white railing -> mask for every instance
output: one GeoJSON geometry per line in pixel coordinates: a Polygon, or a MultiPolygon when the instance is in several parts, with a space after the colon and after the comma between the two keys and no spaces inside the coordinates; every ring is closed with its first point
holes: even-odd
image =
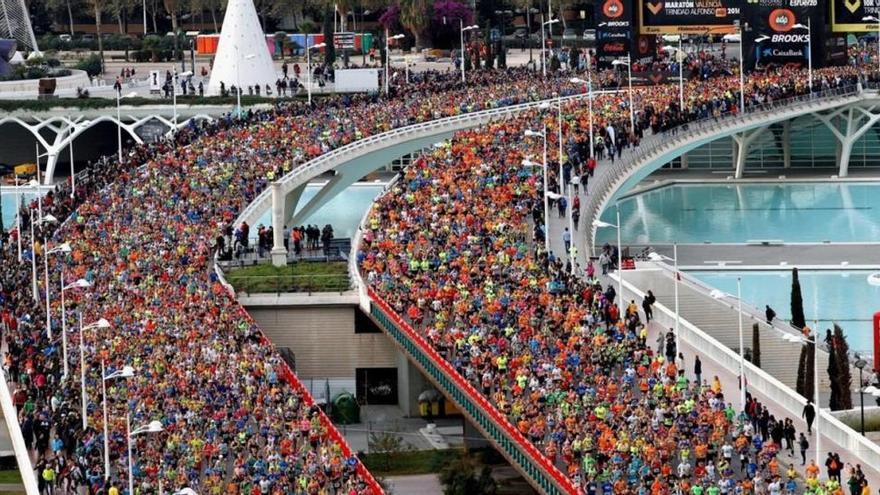
{"type": "MultiPolygon", "coordinates": [[[[504,106],[437,119],[398,128],[358,140],[321,155],[297,167],[277,181],[281,185],[282,193],[287,194],[296,187],[345,162],[364,155],[369,152],[385,148],[397,143],[462,129],[523,111],[540,108],[548,104],[553,104],[561,100],[563,103],[580,99],[589,98],[589,93],[576,93],[578,94],[550,98],[514,105],[504,106]]],[[[244,221],[251,223],[265,210],[269,209],[271,202],[271,188],[267,187],[241,212],[236,221],[237,225],[244,221]]],[[[593,91],[594,97],[600,94],[617,92],[615,91],[593,91]]]]}
{"type": "MultiPolygon", "coordinates": [[[[598,174],[590,186],[590,191],[585,218],[590,225],[597,220],[618,189],[637,171],[661,158],[665,154],[681,148],[689,143],[699,139],[721,134],[729,134],[740,127],[753,126],[756,122],[785,120],[792,117],[791,113],[801,114],[831,108],[858,98],[863,94],[858,86],[847,86],[809,95],[804,95],[780,100],[750,107],[746,113],[728,114],[717,118],[711,117],[684,124],[646,138],[638,147],[630,148],[626,156],[612,164],[606,162],[597,167],[598,174]],[[780,113],[782,109],[788,110],[788,114],[780,113]]],[[[596,227],[592,227],[588,240],[591,246],[596,233],[596,227]]]]}
{"type": "MultiPolygon", "coordinates": [[[[368,315],[370,311],[370,304],[366,284],[363,280],[360,271],[357,258],[367,221],[372,210],[372,204],[363,215],[359,223],[352,241],[349,259],[349,274],[354,290],[358,293],[359,301],[362,310],[368,315]]],[[[383,196],[393,189],[397,183],[400,176],[399,173],[387,183],[382,191],[373,199],[373,205],[383,196]]]]}
{"type": "MultiPolygon", "coordinates": [[[[833,416],[828,409],[819,409],[822,434],[860,459],[864,465],[874,467],[880,466],[880,446],[864,437],[833,416]]],[[[744,361],[745,380],[748,386],[780,406],[793,417],[800,418],[807,400],[789,387],[749,361],[744,361]]],[[[679,338],[683,339],[705,356],[711,359],[734,376],[739,376],[740,359],[738,354],[695,326],[684,318],[679,317],[679,338]]],[[[669,329],[675,326],[675,312],[657,301],[654,306],[654,318],[657,323],[669,329]]],[[[634,299],[642,299],[645,293],[623,278],[623,293],[618,296],[634,299]]],[[[608,275],[617,282],[617,272],[608,275]]]]}

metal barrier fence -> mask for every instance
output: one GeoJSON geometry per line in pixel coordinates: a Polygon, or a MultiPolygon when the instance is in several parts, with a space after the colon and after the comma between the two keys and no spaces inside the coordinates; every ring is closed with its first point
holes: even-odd
{"type": "Polygon", "coordinates": [[[493,405],[468,382],[426,341],[399,316],[371,289],[367,289],[371,303],[369,312],[394,340],[443,391],[499,449],[503,455],[525,475],[535,488],[548,495],[577,494],[578,490],[569,478],[563,473],[513,426],[493,405]]]}

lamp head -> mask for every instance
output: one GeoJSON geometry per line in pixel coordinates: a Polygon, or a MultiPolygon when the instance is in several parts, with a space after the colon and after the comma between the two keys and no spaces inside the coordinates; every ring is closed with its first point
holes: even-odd
{"type": "Polygon", "coordinates": [[[149,423],[145,429],[145,432],[154,433],[160,432],[164,430],[164,427],[161,421],[154,420],[149,423]]]}
{"type": "Polygon", "coordinates": [[[874,272],[876,273],[871,273],[867,278],[867,282],[869,285],[876,286],[880,286],[880,272],[874,272]]]}
{"type": "Polygon", "coordinates": [[[91,287],[92,284],[88,281],[84,279],[79,279],[74,282],[71,286],[77,288],[87,288],[91,287]]]}
{"type": "Polygon", "coordinates": [[[46,214],[41,220],[41,223],[57,223],[57,218],[50,214],[46,214]]]}
{"type": "Polygon", "coordinates": [[[584,84],[587,82],[579,78],[572,78],[568,80],[570,81],[569,82],[573,84],[584,84]]]}
{"type": "Polygon", "coordinates": [[[65,253],[70,253],[72,249],[70,245],[67,241],[55,247],[53,250],[54,251],[65,253]]]}
{"type": "Polygon", "coordinates": [[[722,299],[725,295],[726,294],[722,291],[717,289],[713,289],[710,293],[711,297],[717,300],[722,299]]]}
{"type": "Polygon", "coordinates": [[[600,220],[596,220],[593,222],[593,226],[598,228],[615,227],[616,227],[616,225],[606,222],[600,220]]]}
{"type": "Polygon", "coordinates": [[[663,255],[662,257],[659,253],[653,252],[649,252],[648,255],[649,260],[654,261],[662,261],[663,259],[663,255]]]}
{"type": "Polygon", "coordinates": [[[104,319],[106,318],[101,318],[94,324],[99,328],[109,328],[111,325],[108,320],[104,319]]]}
{"type": "Polygon", "coordinates": [[[119,377],[126,378],[128,378],[134,376],[135,372],[133,367],[126,365],[121,369],[119,373],[119,377]]]}

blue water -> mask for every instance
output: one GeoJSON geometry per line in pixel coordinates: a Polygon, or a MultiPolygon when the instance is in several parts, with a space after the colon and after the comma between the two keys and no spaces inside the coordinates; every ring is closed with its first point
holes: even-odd
{"type": "MultiPolygon", "coordinates": [[[[20,200],[14,190],[14,187],[2,187],[0,190],[0,204],[2,204],[2,225],[6,230],[10,230],[15,227],[16,202],[20,200]]],[[[33,192],[22,188],[21,199],[25,204],[37,196],[33,192]]]]}
{"type": "MultiPolygon", "coordinates": [[[[317,224],[320,228],[327,224],[333,225],[335,238],[353,238],[361,219],[376,197],[385,188],[383,183],[360,183],[351,186],[317,210],[305,220],[304,224],[317,224]]],[[[299,202],[300,207],[306,204],[321,189],[320,185],[309,184],[304,191],[299,202]]],[[[260,218],[257,224],[271,225],[270,211],[266,211],[260,218]]]]}
{"type": "MultiPolygon", "coordinates": [[[[851,351],[864,351],[869,352],[873,349],[872,328],[873,313],[880,310],[880,287],[868,285],[866,278],[872,272],[864,271],[799,271],[805,317],[811,326],[814,319],[818,320],[822,333],[835,322],[843,329],[847,337],[851,351]]],[[[689,272],[693,277],[730,294],[736,295],[736,277],[742,277],[742,294],[744,302],[763,311],[767,303],[777,312],[777,318],[790,321],[791,270],[786,271],[736,272],[689,272]]]]}
{"type": "MultiPolygon", "coordinates": [[[[664,187],[625,199],[621,203],[622,242],[630,244],[695,243],[710,242],[723,243],[762,239],[782,240],[786,242],[820,242],[825,240],[839,242],[880,242],[880,183],[787,183],[783,184],[755,184],[675,185],[664,187]]],[[[598,229],[597,242],[614,242],[616,234],[613,229],[598,229]]],[[[612,205],[603,214],[602,219],[615,224],[615,209],[612,205]]]]}

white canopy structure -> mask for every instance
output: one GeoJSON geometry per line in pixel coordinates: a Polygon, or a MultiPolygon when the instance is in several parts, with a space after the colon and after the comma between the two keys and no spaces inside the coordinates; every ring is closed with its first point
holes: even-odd
{"type": "Polygon", "coordinates": [[[264,92],[267,83],[273,89],[278,78],[271,58],[264,33],[261,28],[253,0],[229,0],[223,22],[220,39],[207,91],[209,95],[220,95],[220,86],[223,81],[227,90],[240,84],[246,95],[248,86],[259,85],[264,92]]]}

